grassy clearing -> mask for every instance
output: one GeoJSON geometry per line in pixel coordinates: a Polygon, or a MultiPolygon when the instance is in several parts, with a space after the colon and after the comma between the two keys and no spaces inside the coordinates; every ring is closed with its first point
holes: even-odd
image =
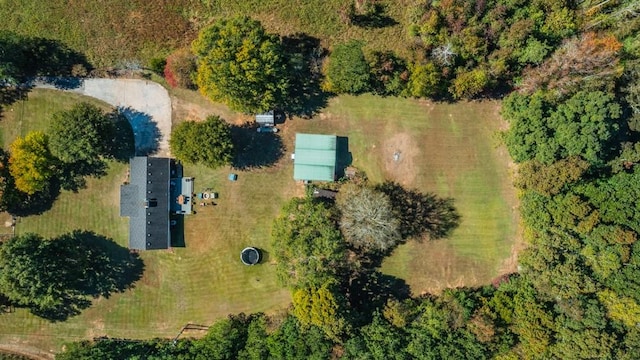
{"type": "Polygon", "coordinates": [[[82,101],[90,103],[106,111],[112,109],[109,105],[93,98],[87,97],[77,94],[45,89],[35,89],[28,93],[27,99],[18,101],[10,105],[4,107],[0,120],[0,145],[6,148],[18,136],[23,136],[30,131],[47,131],[49,122],[53,113],[60,111],[68,110],[75,104],[82,101]]]}
{"type": "Polygon", "coordinates": [[[27,36],[46,37],[59,40],[75,50],[86,54],[91,63],[98,66],[113,65],[126,60],[141,60],[145,65],[147,60],[156,55],[164,53],[171,49],[186,45],[195,34],[195,30],[188,20],[182,16],[183,9],[197,2],[189,0],[169,0],[157,1],[135,0],[107,0],[103,1],[63,0],[40,1],[36,0],[9,0],[0,2],[0,16],[3,20],[0,29],[13,31],[27,36]]]}
{"type": "Polygon", "coordinates": [[[270,31],[285,35],[302,32],[323,40],[323,44],[328,47],[337,42],[343,42],[353,38],[363,40],[367,49],[372,50],[395,50],[403,53],[407,50],[405,41],[398,41],[402,39],[407,39],[407,26],[411,8],[421,2],[414,0],[382,1],[386,6],[385,15],[392,19],[395,25],[378,28],[366,28],[347,23],[343,18],[347,6],[352,1],[338,0],[274,0],[218,1],[212,0],[204,13],[215,18],[245,15],[249,14],[262,22],[266,28],[270,31]]]}
{"type": "MultiPolygon", "coordinates": [[[[383,271],[406,280],[416,294],[456,285],[473,285],[486,283],[496,276],[510,253],[516,238],[514,198],[507,172],[507,162],[494,147],[492,136],[500,122],[495,102],[448,105],[370,96],[350,97],[332,98],[327,109],[313,120],[294,119],[281,126],[281,136],[288,151],[275,166],[251,171],[236,171],[239,180],[233,183],[226,178],[231,169],[211,170],[189,166],[184,171],[195,178],[196,191],[212,188],[220,194],[214,205],[195,206],[197,213],[185,219],[185,248],[141,253],[146,266],[144,276],[130,291],[95,301],[91,308],[63,323],[50,323],[34,317],[22,310],[0,317],[0,343],[58,351],[63,342],[105,335],[132,338],[173,337],[186,322],[208,324],[231,313],[280,310],[290,302],[288,291],[277,285],[270,245],[271,223],[284,202],[291,197],[303,195],[303,187],[292,180],[292,164],[289,157],[296,132],[315,132],[348,136],[354,165],[366,171],[372,180],[392,179],[410,187],[455,198],[463,222],[450,239],[402,245],[383,265],[383,271]],[[265,259],[261,266],[247,267],[240,264],[239,253],[248,244],[262,249],[265,259]],[[401,152],[401,161],[393,162],[394,152],[401,152]]],[[[127,221],[118,217],[119,186],[126,173],[126,165],[112,163],[108,177],[90,180],[88,188],[75,193],[63,193],[50,211],[43,215],[19,220],[18,232],[35,231],[48,236],[79,228],[90,229],[113,238],[124,246],[127,240],[127,221]]],[[[37,119],[27,125],[44,129],[43,120],[57,106],[67,107],[81,99],[50,91],[34,91],[24,106],[24,113],[19,119],[7,110],[1,124],[8,142],[14,124],[23,119],[37,119]]],[[[174,113],[181,119],[201,119],[211,113],[219,113],[237,124],[247,118],[217,105],[204,102],[195,93],[174,91],[174,113]]],[[[17,133],[27,130],[24,121],[17,133]]]]}
{"type": "Polygon", "coordinates": [[[8,0],[0,2],[1,30],[10,30],[27,36],[46,37],[59,40],[76,51],[86,54],[91,63],[99,67],[122,64],[126,61],[135,60],[146,66],[151,58],[168,54],[172,50],[189,44],[195,37],[200,28],[217,18],[249,15],[261,21],[269,31],[285,35],[302,32],[322,39],[324,47],[351,39],[362,39],[369,50],[396,50],[402,53],[406,52],[407,26],[410,9],[420,1],[413,0],[385,1],[388,5],[385,13],[395,25],[379,28],[365,28],[348,24],[340,18],[349,1],[339,0],[256,0],[234,1],[212,0],[166,0],[158,1],[136,0],[106,0],[102,1],[64,0],[8,0]]]}
{"type": "Polygon", "coordinates": [[[503,269],[517,238],[517,214],[515,210],[516,201],[509,177],[506,156],[495,147],[494,135],[500,125],[497,102],[445,104],[434,104],[403,99],[381,98],[367,95],[358,97],[342,97],[334,99],[318,121],[294,121],[285,133],[291,136],[293,131],[315,131],[348,136],[354,165],[366,171],[370,179],[377,182],[389,179],[422,191],[433,192],[442,197],[453,197],[462,218],[461,223],[449,239],[421,243],[411,242],[399,248],[383,265],[382,271],[406,280],[415,294],[438,291],[445,287],[486,284],[503,269]],[[400,161],[393,162],[394,152],[400,152],[400,161]]]}
{"type": "MultiPolygon", "coordinates": [[[[113,295],[108,299],[97,299],[91,308],[63,323],[51,323],[37,318],[22,310],[0,317],[0,344],[31,346],[58,352],[63,342],[105,335],[132,338],[172,337],[188,322],[208,324],[231,313],[278,310],[289,303],[289,292],[276,285],[274,268],[270,263],[270,224],[281,203],[292,196],[287,187],[290,172],[277,166],[263,171],[239,172],[238,182],[226,181],[229,169],[214,171],[188,167],[185,172],[196,176],[196,190],[212,187],[221,195],[216,206],[197,207],[198,214],[187,218],[185,228],[186,248],[175,248],[169,252],[145,252],[141,254],[145,264],[144,276],[131,291],[113,295]],[[258,267],[247,267],[240,264],[239,252],[248,244],[264,250],[265,265],[258,267]],[[265,191],[265,183],[270,183],[271,191],[265,191]]],[[[78,228],[89,229],[112,238],[125,247],[128,236],[128,220],[119,217],[119,187],[125,177],[128,166],[112,162],[107,176],[99,179],[89,179],[87,188],[75,193],[63,192],[50,211],[42,215],[19,219],[17,233],[36,232],[46,236],[52,236],[78,228]]],[[[20,117],[6,116],[2,122],[3,130],[15,129],[15,134],[5,131],[6,141],[27,131],[27,123],[19,119],[31,119],[28,125],[34,129],[46,129],[46,120],[51,112],[70,107],[74,102],[88,99],[76,95],[44,90],[31,93],[20,117]]]]}

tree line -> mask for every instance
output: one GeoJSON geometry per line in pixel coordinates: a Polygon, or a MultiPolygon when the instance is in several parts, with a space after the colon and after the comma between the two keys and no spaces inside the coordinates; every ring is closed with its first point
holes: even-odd
{"type": "MultiPolygon", "coordinates": [[[[154,66],[159,74],[164,75],[170,85],[197,89],[213,101],[225,103],[235,110],[247,113],[258,113],[277,108],[293,115],[312,115],[316,109],[323,106],[328,95],[334,93],[360,94],[369,92],[380,95],[455,100],[502,94],[515,87],[522,87],[518,80],[524,71],[530,73],[569,41],[580,32],[583,8],[571,0],[489,0],[477,1],[451,0],[412,5],[407,10],[409,24],[404,57],[383,49],[363,52],[363,43],[356,39],[333,45],[329,51],[321,46],[319,40],[304,34],[298,34],[282,37],[267,32],[258,21],[245,17],[218,20],[202,30],[190,49],[178,49],[163,62],[159,60],[154,66]]],[[[358,19],[384,20],[383,6],[375,1],[357,2],[361,14],[352,9],[347,21],[359,25],[358,19]]],[[[609,60],[605,57],[597,59],[588,43],[575,47],[572,55],[602,63],[609,60]]],[[[566,65],[564,70],[577,79],[581,76],[580,71],[566,65]]],[[[547,78],[541,73],[536,80],[530,75],[529,82],[547,78]]]]}

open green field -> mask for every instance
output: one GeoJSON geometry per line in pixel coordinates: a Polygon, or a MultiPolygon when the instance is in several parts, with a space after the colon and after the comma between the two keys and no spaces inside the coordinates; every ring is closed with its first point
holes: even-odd
{"type": "Polygon", "coordinates": [[[390,19],[389,26],[381,28],[365,28],[346,23],[342,16],[349,1],[339,0],[253,0],[235,1],[213,0],[165,0],[159,1],[137,0],[107,0],[103,1],[65,0],[0,0],[0,30],[10,30],[27,36],[44,37],[58,40],[76,51],[86,54],[90,62],[99,67],[122,64],[126,61],[138,61],[145,67],[151,58],[166,55],[172,50],[189,44],[195,37],[199,29],[215,18],[248,15],[261,21],[269,31],[276,32],[284,36],[301,32],[322,39],[325,46],[350,39],[362,39],[369,49],[406,51],[403,42],[397,40],[406,38],[406,26],[411,15],[411,7],[421,1],[413,0],[387,1],[388,6],[383,14],[390,19]]]}
{"type": "MultiPolygon", "coordinates": [[[[415,294],[458,285],[474,285],[486,283],[506,269],[517,238],[515,197],[510,184],[507,159],[495,145],[493,135],[501,124],[497,102],[446,104],[435,104],[404,99],[383,98],[368,95],[357,97],[345,96],[332,99],[326,109],[313,120],[293,119],[282,125],[279,134],[287,151],[274,166],[247,171],[232,170],[239,175],[237,183],[226,180],[231,169],[208,170],[198,167],[185,167],[185,174],[195,177],[196,192],[210,187],[220,194],[215,206],[195,207],[197,213],[185,219],[185,246],[166,251],[141,252],[146,271],[133,290],[95,301],[91,308],[63,323],[51,323],[37,318],[22,310],[0,316],[0,343],[58,352],[63,342],[103,335],[132,338],[173,337],[187,322],[208,324],[231,313],[264,311],[273,312],[285,308],[290,300],[288,291],[277,285],[270,250],[270,227],[282,204],[291,197],[302,195],[303,187],[292,179],[292,163],[289,157],[296,132],[316,132],[348,136],[354,165],[363,169],[374,182],[389,178],[407,186],[453,198],[462,218],[461,224],[449,239],[403,245],[383,264],[383,271],[406,280],[415,294]],[[265,260],[261,266],[247,267],[240,264],[239,251],[248,244],[264,250],[265,260]],[[400,161],[393,161],[394,152],[400,152],[400,161]]],[[[124,246],[127,240],[127,220],[119,217],[119,187],[126,174],[126,165],[113,163],[107,177],[89,180],[87,188],[75,193],[63,192],[50,211],[40,216],[20,219],[17,232],[35,231],[47,236],[79,228],[86,228],[111,237],[124,246]]],[[[5,143],[30,128],[46,129],[47,115],[80,100],[79,96],[47,90],[34,90],[26,102],[7,108],[0,125],[5,143]]],[[[237,123],[245,118],[217,105],[187,101],[198,94],[174,92],[174,101],[180,101],[173,114],[201,119],[213,108],[237,123]]]]}
{"type": "Polygon", "coordinates": [[[411,242],[399,248],[383,265],[382,271],[406,280],[415,295],[425,292],[436,292],[446,287],[486,284],[500,272],[514,271],[515,263],[511,257],[512,247],[516,245],[518,216],[516,210],[516,197],[512,187],[508,169],[508,157],[494,137],[501,124],[498,102],[436,104],[405,99],[383,98],[367,95],[357,97],[345,96],[334,99],[316,121],[295,120],[282,134],[292,137],[294,132],[309,132],[332,133],[349,137],[349,146],[355,166],[365,171],[372,181],[394,180],[405,186],[425,192],[432,192],[441,197],[452,197],[462,218],[460,225],[449,238],[432,242],[411,242]],[[397,151],[401,156],[396,163],[392,158],[397,151]]]}

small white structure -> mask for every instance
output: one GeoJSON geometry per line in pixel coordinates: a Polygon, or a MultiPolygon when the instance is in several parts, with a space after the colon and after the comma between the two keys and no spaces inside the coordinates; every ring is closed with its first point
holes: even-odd
{"type": "Polygon", "coordinates": [[[261,127],[271,127],[275,126],[275,119],[274,112],[275,111],[271,110],[262,114],[258,114],[254,117],[256,118],[256,123],[261,127]]]}

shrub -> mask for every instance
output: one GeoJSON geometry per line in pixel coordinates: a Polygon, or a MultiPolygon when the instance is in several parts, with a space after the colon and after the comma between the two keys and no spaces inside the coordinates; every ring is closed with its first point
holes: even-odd
{"type": "Polygon", "coordinates": [[[409,79],[409,74],[407,68],[406,61],[398,57],[390,50],[385,52],[374,52],[372,55],[373,59],[370,64],[372,81],[372,90],[375,94],[384,95],[400,95],[404,90],[409,79]]]}
{"type": "Polygon", "coordinates": [[[166,64],[164,68],[164,75],[166,80],[170,86],[188,89],[195,89],[195,85],[192,79],[192,74],[194,74],[196,70],[196,65],[195,56],[186,48],[182,48],[171,54],[166,60],[166,64]]]}
{"type": "Polygon", "coordinates": [[[150,70],[158,75],[163,76],[167,62],[167,59],[164,57],[154,57],[156,58],[152,58],[149,62],[149,70],[150,70]]]}
{"type": "Polygon", "coordinates": [[[459,73],[453,82],[450,91],[456,99],[470,99],[482,92],[489,83],[489,78],[485,70],[481,69],[475,69],[470,71],[459,73]]]}

